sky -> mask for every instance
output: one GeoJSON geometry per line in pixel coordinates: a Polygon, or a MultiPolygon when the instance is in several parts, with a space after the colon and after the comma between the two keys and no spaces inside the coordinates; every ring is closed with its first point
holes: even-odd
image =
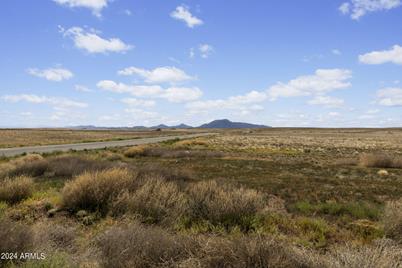
{"type": "Polygon", "coordinates": [[[402,0],[208,0],[36,0],[3,0],[0,12],[0,127],[61,127],[83,125],[109,126],[113,127],[184,123],[196,126],[212,120],[225,118],[235,121],[249,122],[279,127],[402,127],[402,0]]]}

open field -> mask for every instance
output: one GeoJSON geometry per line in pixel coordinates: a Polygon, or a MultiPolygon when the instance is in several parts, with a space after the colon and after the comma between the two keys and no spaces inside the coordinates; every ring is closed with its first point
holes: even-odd
{"type": "Polygon", "coordinates": [[[124,140],[141,138],[183,134],[192,133],[198,131],[186,130],[164,130],[160,132],[152,130],[142,130],[138,131],[128,130],[86,130],[52,129],[0,129],[0,148],[18,147],[25,146],[49,145],[56,144],[66,144],[77,143],[92,142],[109,141],[124,140]]]}
{"type": "Polygon", "coordinates": [[[1,267],[257,267],[402,267],[402,129],[265,129],[261,130],[220,130],[216,136],[162,142],[158,144],[100,150],[25,156],[0,159],[0,252],[40,252],[46,255],[46,260],[14,261],[1,261],[1,267]]]}

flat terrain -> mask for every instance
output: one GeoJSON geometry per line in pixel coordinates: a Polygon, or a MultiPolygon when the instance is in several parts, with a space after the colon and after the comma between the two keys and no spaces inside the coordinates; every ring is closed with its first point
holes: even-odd
{"type": "Polygon", "coordinates": [[[180,130],[164,130],[160,132],[152,130],[84,130],[62,129],[0,129],[0,148],[6,148],[28,146],[62,144],[108,141],[124,140],[141,138],[183,134],[196,132],[198,131],[180,130]]]}
{"type": "Polygon", "coordinates": [[[211,135],[210,133],[200,133],[198,134],[176,135],[153,137],[139,138],[132,140],[106,141],[102,142],[91,142],[72,144],[49,145],[39,146],[20,147],[12,148],[0,149],[0,156],[4,156],[8,157],[13,156],[29,153],[41,153],[64,152],[72,150],[90,150],[106,148],[115,147],[121,147],[128,146],[149,144],[178,139],[191,138],[206,136],[211,135]]]}
{"type": "MultiPolygon", "coordinates": [[[[215,135],[183,140],[174,139],[153,144],[104,149],[4,158],[0,158],[0,180],[4,180],[0,189],[0,251],[12,247],[13,251],[46,252],[48,267],[180,267],[386,267],[402,267],[402,129],[284,129],[238,130],[214,130],[215,135]]],[[[19,262],[15,265],[25,267],[37,267],[40,261],[19,262]]]]}

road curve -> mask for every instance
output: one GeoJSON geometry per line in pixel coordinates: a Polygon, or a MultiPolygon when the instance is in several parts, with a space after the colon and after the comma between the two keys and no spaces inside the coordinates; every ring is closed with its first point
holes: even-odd
{"type": "Polygon", "coordinates": [[[214,135],[214,133],[200,133],[198,134],[179,135],[173,136],[155,137],[145,138],[126,140],[113,141],[97,142],[93,142],[74,144],[69,144],[49,145],[39,146],[19,147],[0,149],[0,156],[9,157],[19,155],[26,153],[49,153],[58,151],[81,150],[86,150],[101,149],[111,147],[120,147],[136,145],[148,144],[155,143],[177,139],[182,139],[200,137],[205,136],[214,135]]]}

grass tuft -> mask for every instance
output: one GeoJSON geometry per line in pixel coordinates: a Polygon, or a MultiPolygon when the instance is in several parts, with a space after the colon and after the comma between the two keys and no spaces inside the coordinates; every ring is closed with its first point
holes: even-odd
{"type": "Polygon", "coordinates": [[[402,168],[402,157],[398,156],[392,156],[387,154],[381,153],[377,153],[379,154],[362,154],[360,157],[359,164],[364,167],[386,168],[402,168]]]}
{"type": "Polygon", "coordinates": [[[114,168],[109,170],[90,172],[86,172],[80,175],[73,180],[66,183],[62,191],[62,207],[73,211],[86,210],[106,214],[109,208],[110,203],[124,190],[132,190],[136,185],[135,174],[127,169],[114,168]]]}
{"type": "Polygon", "coordinates": [[[0,189],[0,201],[6,202],[10,204],[14,204],[19,202],[31,196],[33,192],[33,179],[29,177],[23,176],[12,178],[7,178],[0,182],[2,185],[0,189]]]}

